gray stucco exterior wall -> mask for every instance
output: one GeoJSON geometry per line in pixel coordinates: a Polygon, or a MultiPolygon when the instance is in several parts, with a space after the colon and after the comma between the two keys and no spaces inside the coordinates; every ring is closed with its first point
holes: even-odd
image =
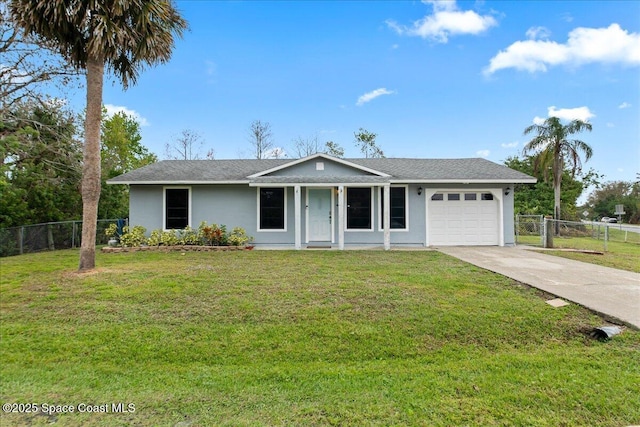
{"type": "MultiPolygon", "coordinates": [[[[177,185],[173,186],[151,185],[130,185],[130,225],[143,225],[149,234],[154,229],[163,229],[164,207],[164,188],[190,188],[190,225],[195,229],[202,221],[226,225],[229,231],[234,227],[243,227],[249,235],[254,237],[254,243],[258,245],[293,245],[295,238],[295,218],[294,187],[285,187],[286,199],[286,230],[258,230],[258,200],[259,188],[241,184],[236,185],[226,184],[222,185],[177,185]]],[[[397,184],[407,187],[406,195],[408,204],[406,230],[390,230],[391,245],[425,245],[427,229],[426,206],[427,191],[443,190],[440,186],[419,184],[397,184]],[[423,187],[423,194],[418,195],[418,187],[423,187]]],[[[447,186],[445,191],[491,191],[501,196],[503,201],[503,223],[504,245],[511,245],[515,244],[514,227],[513,185],[509,186],[512,190],[505,195],[506,185],[500,187],[479,185],[447,186]]],[[[356,231],[347,229],[344,233],[344,242],[348,245],[366,244],[381,245],[385,234],[381,228],[381,216],[380,207],[381,187],[375,186],[373,193],[373,230],[356,231]]],[[[300,218],[302,242],[306,244],[306,187],[301,188],[301,207],[300,218]]],[[[338,222],[338,199],[334,197],[332,224],[335,244],[339,235],[338,222]]]]}

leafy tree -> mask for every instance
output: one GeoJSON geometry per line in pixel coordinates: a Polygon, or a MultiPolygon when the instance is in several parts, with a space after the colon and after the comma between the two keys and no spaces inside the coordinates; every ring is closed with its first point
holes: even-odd
{"type": "Polygon", "coordinates": [[[604,216],[614,216],[615,206],[620,204],[624,205],[625,214],[621,217],[623,222],[632,223],[640,223],[640,183],[628,181],[612,181],[604,184],[591,193],[587,201],[587,205],[594,218],[600,218],[604,216]]]}
{"type": "MultiPolygon", "coordinates": [[[[508,167],[538,178],[537,184],[516,184],[514,191],[514,209],[516,214],[530,214],[549,215],[553,212],[555,199],[554,190],[551,184],[543,179],[543,172],[536,169],[536,156],[526,156],[522,158],[516,157],[507,158],[504,163],[508,167]]],[[[564,169],[563,174],[563,185],[561,194],[562,206],[562,217],[569,219],[580,219],[577,210],[577,201],[585,189],[592,185],[598,185],[601,176],[591,169],[585,173],[580,172],[573,175],[570,170],[564,169]]]]}
{"type": "Polygon", "coordinates": [[[355,140],[355,144],[360,150],[366,158],[385,158],[384,154],[380,147],[377,146],[375,141],[377,134],[368,131],[362,128],[360,128],[358,132],[354,132],[355,140]]]}
{"type": "Polygon", "coordinates": [[[11,120],[0,122],[1,139],[0,150],[0,201],[0,227],[5,227],[78,218],[81,214],[79,189],[81,177],[81,164],[82,152],[80,142],[76,139],[77,117],[58,103],[42,104],[36,101],[26,102],[13,103],[10,113],[11,120]]]}
{"type": "Polygon", "coordinates": [[[152,65],[167,62],[170,58],[174,43],[174,35],[180,36],[187,27],[187,23],[178,13],[171,0],[149,0],[142,2],[134,0],[109,1],[97,0],[11,0],[9,4],[12,17],[27,35],[37,35],[52,44],[72,66],[86,71],[87,106],[84,131],[85,137],[82,180],[83,222],[79,269],[86,270],[95,268],[95,246],[97,213],[101,187],[100,156],[100,143],[103,78],[105,67],[114,73],[125,89],[136,82],[139,73],[146,64],[152,65]]]}
{"type": "Polygon", "coordinates": [[[270,123],[268,122],[262,122],[259,120],[254,120],[249,127],[249,139],[252,149],[252,157],[258,159],[268,158],[271,153],[271,151],[274,147],[273,140],[273,136],[270,123]]]}
{"type": "Polygon", "coordinates": [[[542,171],[542,176],[545,181],[552,179],[554,194],[554,206],[553,213],[554,219],[561,219],[561,188],[565,170],[569,170],[572,177],[581,170],[581,164],[580,153],[584,154],[586,162],[592,157],[592,148],[583,141],[568,138],[572,135],[586,130],[591,131],[592,124],[579,120],[574,120],[564,126],[557,117],[550,117],[541,124],[533,124],[524,129],[524,135],[535,133],[536,135],[524,147],[523,154],[535,153],[534,171],[542,171]]]}
{"type": "MultiPolygon", "coordinates": [[[[120,111],[110,117],[103,118],[101,128],[101,156],[102,188],[98,211],[99,219],[128,217],[128,187],[120,185],[107,185],[106,180],[157,161],[157,157],[141,144],[140,125],[135,118],[120,111]]],[[[106,115],[106,109],[102,113],[106,115]]]]}
{"type": "Polygon", "coordinates": [[[335,157],[341,158],[344,157],[344,148],[342,147],[338,144],[332,141],[327,141],[325,144],[324,151],[325,153],[335,157]]]}
{"type": "MultiPolygon", "coordinates": [[[[165,158],[171,160],[200,160],[203,156],[201,151],[204,146],[204,141],[201,135],[193,130],[185,129],[177,136],[172,144],[166,144],[165,149],[165,158]]],[[[204,156],[207,159],[214,159],[214,153],[213,149],[209,149],[204,156]]]]}
{"type": "Polygon", "coordinates": [[[2,58],[0,69],[0,115],[5,117],[12,112],[15,104],[36,102],[45,105],[48,99],[39,92],[45,82],[49,86],[53,85],[62,90],[74,83],[79,76],[77,71],[51,50],[52,45],[45,40],[27,34],[13,22],[4,0],[0,6],[0,58],[2,58]]]}

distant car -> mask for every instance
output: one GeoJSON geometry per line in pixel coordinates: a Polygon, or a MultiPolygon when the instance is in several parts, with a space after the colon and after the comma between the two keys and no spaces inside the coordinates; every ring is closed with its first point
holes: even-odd
{"type": "Polygon", "coordinates": [[[601,220],[601,222],[612,223],[617,223],[617,219],[612,217],[603,217],[601,220]]]}

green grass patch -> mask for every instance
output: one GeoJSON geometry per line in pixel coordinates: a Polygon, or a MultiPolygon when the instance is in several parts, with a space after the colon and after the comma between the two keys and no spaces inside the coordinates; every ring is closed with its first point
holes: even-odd
{"type": "Polygon", "coordinates": [[[640,333],[628,330],[606,343],[592,340],[586,332],[604,321],[576,304],[554,310],[536,291],[434,251],[262,251],[206,253],[150,253],[98,254],[98,270],[88,274],[76,274],[77,251],[61,251],[2,259],[0,289],[0,400],[4,403],[91,404],[134,403],[134,413],[2,414],[2,425],[149,425],[345,425],[620,426],[640,423],[640,333]]]}
{"type": "MultiPolygon", "coordinates": [[[[617,230],[610,230],[610,236],[618,236],[617,240],[607,240],[606,249],[604,240],[591,237],[554,237],[553,242],[554,248],[565,249],[571,249],[603,252],[603,254],[593,254],[572,252],[550,251],[544,252],[548,254],[619,269],[640,273],[640,242],[635,242],[640,234],[636,233],[629,233],[629,236],[633,236],[633,239],[629,238],[625,241],[621,238],[624,232],[617,230]]],[[[534,246],[541,246],[540,240],[540,236],[520,236],[517,243],[534,246]]]]}

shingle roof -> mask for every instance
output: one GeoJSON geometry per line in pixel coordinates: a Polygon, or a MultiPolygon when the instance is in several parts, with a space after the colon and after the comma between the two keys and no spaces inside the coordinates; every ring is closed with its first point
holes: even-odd
{"type": "MultiPolygon", "coordinates": [[[[283,165],[293,161],[289,159],[237,159],[235,160],[167,160],[152,164],[111,179],[109,183],[136,184],[177,184],[218,183],[281,182],[291,183],[316,182],[315,178],[298,176],[287,178],[265,176],[249,180],[248,176],[283,165]]],[[[389,179],[375,178],[381,182],[464,182],[493,181],[517,183],[535,182],[535,178],[496,163],[480,158],[450,159],[378,158],[374,159],[343,159],[347,162],[391,175],[389,179]]],[[[355,181],[356,177],[326,177],[319,180],[327,183],[358,182],[362,177],[355,181]]],[[[368,176],[367,182],[371,182],[372,177],[368,176]]]]}

